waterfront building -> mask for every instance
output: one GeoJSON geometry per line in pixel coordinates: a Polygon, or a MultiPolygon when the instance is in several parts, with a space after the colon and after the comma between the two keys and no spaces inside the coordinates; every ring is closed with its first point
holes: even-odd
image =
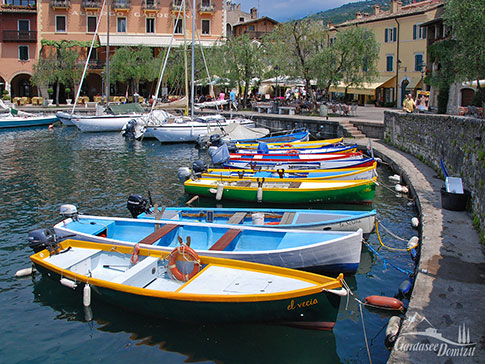
{"type": "MultiPolygon", "coordinates": [[[[85,94],[92,100],[94,95],[102,94],[102,74],[106,59],[107,31],[107,7],[101,15],[103,0],[4,0],[0,10],[0,24],[2,35],[0,46],[2,66],[0,70],[0,86],[10,91],[12,96],[36,96],[38,91],[29,84],[33,66],[37,61],[41,48],[41,40],[91,41],[95,32],[98,20],[101,16],[97,39],[100,45],[91,55],[88,72],[83,89],[85,94]]],[[[110,56],[120,46],[146,46],[152,48],[155,56],[168,45],[175,27],[175,47],[184,42],[184,33],[181,19],[177,20],[177,16],[182,5],[182,0],[110,0],[109,21],[109,34],[110,56]]],[[[196,36],[204,47],[213,45],[226,35],[225,16],[225,0],[197,0],[195,12],[197,32],[196,36]]],[[[187,18],[186,40],[192,41],[192,0],[187,0],[186,5],[187,18]]]]}
{"type": "Polygon", "coordinates": [[[227,20],[226,29],[227,36],[228,35],[240,36],[246,33],[252,39],[260,39],[265,34],[273,32],[274,29],[279,23],[275,20],[268,17],[258,17],[257,8],[251,8],[249,13],[241,11],[240,4],[236,4],[229,1],[227,3],[226,22],[227,20]]]}
{"type": "MultiPolygon", "coordinates": [[[[361,103],[375,103],[380,105],[401,107],[403,100],[407,92],[416,96],[416,91],[426,89],[423,79],[426,71],[427,47],[427,41],[426,28],[424,24],[436,18],[438,9],[443,7],[443,0],[428,0],[420,2],[416,2],[403,6],[401,2],[396,0],[391,0],[390,9],[383,12],[378,4],[374,5],[372,14],[357,12],[355,19],[329,27],[329,44],[334,40],[337,32],[346,28],[354,26],[367,28],[372,30],[380,47],[377,68],[380,76],[374,82],[359,88],[349,88],[348,92],[352,94],[361,103]]],[[[332,87],[330,91],[336,93],[345,93],[345,85],[341,84],[336,87],[332,87]]]]}

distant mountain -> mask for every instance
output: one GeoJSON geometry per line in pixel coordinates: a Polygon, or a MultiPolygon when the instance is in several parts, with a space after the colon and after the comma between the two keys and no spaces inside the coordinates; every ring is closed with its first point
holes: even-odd
{"type": "MultiPolygon", "coordinates": [[[[322,20],[324,25],[325,24],[330,21],[333,24],[338,24],[346,21],[355,18],[357,12],[367,13],[372,14],[374,5],[379,4],[382,11],[389,10],[390,6],[390,0],[365,0],[363,1],[356,2],[345,4],[338,8],[328,10],[319,12],[306,17],[305,19],[322,20]]],[[[413,0],[404,0],[401,2],[405,5],[413,2],[413,0]]],[[[419,2],[424,0],[417,0],[414,2],[419,2]]]]}

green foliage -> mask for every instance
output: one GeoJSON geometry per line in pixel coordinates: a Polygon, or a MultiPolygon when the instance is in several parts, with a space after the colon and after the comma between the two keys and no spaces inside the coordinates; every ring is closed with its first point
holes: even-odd
{"type": "Polygon", "coordinates": [[[49,95],[52,95],[54,91],[54,89],[52,88],[48,88],[48,90],[47,90],[49,95]]]}

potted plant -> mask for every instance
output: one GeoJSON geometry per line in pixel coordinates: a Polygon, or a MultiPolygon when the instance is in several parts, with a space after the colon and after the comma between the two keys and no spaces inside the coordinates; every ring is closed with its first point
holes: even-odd
{"type": "Polygon", "coordinates": [[[49,97],[48,101],[48,105],[52,105],[54,100],[53,100],[52,96],[54,91],[53,88],[49,87],[47,91],[48,91],[49,97]]]}
{"type": "Polygon", "coordinates": [[[6,101],[10,101],[11,99],[10,95],[9,94],[8,90],[3,90],[2,95],[2,99],[6,101]]]}
{"type": "Polygon", "coordinates": [[[65,90],[66,97],[66,101],[68,105],[71,105],[72,101],[72,100],[73,99],[69,98],[71,91],[72,90],[68,87],[66,87],[65,90]]]}

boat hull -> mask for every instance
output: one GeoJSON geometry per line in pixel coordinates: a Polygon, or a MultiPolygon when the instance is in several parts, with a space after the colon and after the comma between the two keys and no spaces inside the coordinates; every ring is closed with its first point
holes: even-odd
{"type": "Polygon", "coordinates": [[[72,123],[82,132],[108,132],[115,131],[120,132],[125,124],[129,121],[141,117],[141,115],[108,115],[104,116],[90,116],[82,117],[78,116],[71,119],[72,123]]]}
{"type": "Polygon", "coordinates": [[[10,116],[12,117],[0,118],[0,128],[9,128],[30,127],[50,125],[59,120],[56,116],[36,117],[24,117],[10,116]]]}

